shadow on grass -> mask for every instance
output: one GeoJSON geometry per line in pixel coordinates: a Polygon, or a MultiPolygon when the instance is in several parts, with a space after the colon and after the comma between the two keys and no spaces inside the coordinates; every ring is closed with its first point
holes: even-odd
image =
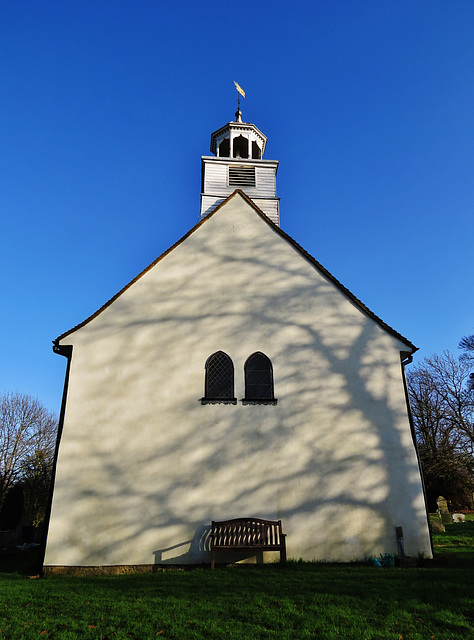
{"type": "Polygon", "coordinates": [[[438,566],[456,568],[467,568],[474,571],[474,521],[466,521],[465,523],[446,524],[446,531],[433,534],[433,539],[435,555],[433,562],[433,566],[438,566]]]}
{"type": "Polygon", "coordinates": [[[55,638],[89,637],[93,628],[101,638],[131,638],[141,640],[159,635],[174,640],[205,638],[211,640],[251,638],[255,640],[275,638],[286,640],[321,637],[329,640],[358,638],[362,627],[366,639],[435,637],[444,640],[469,637],[474,624],[474,598],[472,574],[474,551],[470,545],[469,530],[451,530],[467,543],[458,547],[458,553],[444,554],[418,568],[375,568],[367,563],[331,564],[290,561],[285,565],[276,564],[220,566],[214,571],[199,566],[191,570],[166,569],[152,573],[92,577],[50,576],[42,580],[27,580],[23,576],[34,563],[34,553],[28,553],[1,560],[0,589],[8,615],[3,621],[0,607],[0,625],[5,637],[32,639],[47,631],[55,638]],[[15,629],[21,629],[22,635],[15,635],[15,629]]]}

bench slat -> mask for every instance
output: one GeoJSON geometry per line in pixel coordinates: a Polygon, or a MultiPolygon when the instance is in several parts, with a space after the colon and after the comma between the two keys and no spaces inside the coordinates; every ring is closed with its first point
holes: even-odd
{"type": "Polygon", "coordinates": [[[257,550],[269,550],[280,551],[280,560],[282,563],[286,562],[286,534],[283,535],[281,521],[272,521],[256,518],[238,518],[230,520],[217,522],[218,521],[212,521],[211,540],[211,568],[214,568],[216,550],[236,549],[257,550]]]}

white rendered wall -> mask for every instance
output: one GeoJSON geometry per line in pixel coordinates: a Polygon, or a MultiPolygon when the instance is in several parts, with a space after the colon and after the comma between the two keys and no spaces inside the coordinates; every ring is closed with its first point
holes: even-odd
{"type": "Polygon", "coordinates": [[[406,554],[431,553],[422,488],[406,410],[399,353],[407,347],[364,314],[291,245],[266,223],[239,194],[235,196],[87,325],[63,339],[61,344],[74,344],[64,427],[60,450],[45,565],[85,565],[207,562],[210,554],[199,549],[198,538],[211,521],[247,515],[282,519],[290,559],[359,560],[383,552],[396,552],[395,526],[403,525],[406,554]],[[223,350],[233,359],[237,399],[244,397],[243,364],[251,352],[262,351],[273,361],[277,406],[203,405],[205,359],[216,350],[223,350]]]}

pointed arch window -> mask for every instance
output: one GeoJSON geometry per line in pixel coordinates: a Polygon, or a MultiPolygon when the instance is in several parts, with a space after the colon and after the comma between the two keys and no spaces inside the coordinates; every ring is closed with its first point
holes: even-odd
{"type": "Polygon", "coordinates": [[[224,138],[220,144],[219,143],[218,152],[218,156],[221,157],[230,157],[230,142],[229,138],[224,138]]]}
{"type": "Polygon", "coordinates": [[[248,139],[241,135],[240,135],[233,139],[233,157],[238,158],[247,159],[249,156],[249,143],[248,139]]]}
{"type": "Polygon", "coordinates": [[[244,366],[245,386],[245,398],[242,400],[243,404],[277,404],[274,394],[273,369],[271,361],[266,355],[261,352],[256,352],[247,359],[244,366]]]}
{"type": "Polygon", "coordinates": [[[232,360],[227,354],[222,351],[218,351],[213,354],[207,359],[205,367],[205,395],[201,400],[202,404],[215,404],[219,403],[228,404],[236,404],[237,400],[234,396],[234,368],[232,360]]]}
{"type": "Polygon", "coordinates": [[[261,159],[261,150],[258,144],[254,141],[252,143],[252,159],[261,159]]]}

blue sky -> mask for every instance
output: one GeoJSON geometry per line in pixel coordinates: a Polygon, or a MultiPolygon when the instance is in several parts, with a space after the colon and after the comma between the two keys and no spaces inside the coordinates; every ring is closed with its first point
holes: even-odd
{"type": "Polygon", "coordinates": [[[210,133],[234,118],[236,95],[233,79],[244,87],[243,120],[255,123],[268,137],[265,157],[280,160],[277,182],[282,227],[381,318],[420,347],[419,358],[448,349],[456,352],[460,337],[474,332],[472,257],[474,190],[474,3],[470,0],[379,0],[329,0],[289,3],[278,0],[234,3],[206,2],[161,3],[156,0],[34,1],[3,2],[0,11],[0,62],[1,67],[0,130],[2,153],[0,157],[1,273],[0,391],[19,391],[37,396],[50,410],[59,411],[66,360],[52,353],[51,340],[89,316],[198,221],[200,196],[200,155],[209,155],[210,133]]]}

